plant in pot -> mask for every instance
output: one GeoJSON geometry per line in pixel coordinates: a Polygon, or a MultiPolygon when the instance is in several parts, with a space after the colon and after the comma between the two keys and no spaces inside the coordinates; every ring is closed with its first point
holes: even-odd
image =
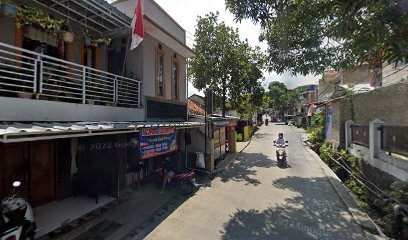
{"type": "Polygon", "coordinates": [[[106,46],[107,46],[111,43],[111,39],[109,38],[97,38],[99,39],[94,39],[92,42],[94,46],[97,46],[101,48],[106,48],[106,46]]]}
{"type": "Polygon", "coordinates": [[[0,6],[2,15],[6,16],[13,17],[13,18],[17,16],[18,8],[15,4],[12,3],[8,0],[0,0],[0,6]]]}
{"type": "Polygon", "coordinates": [[[25,27],[27,33],[32,39],[47,43],[51,45],[55,45],[56,40],[56,36],[60,34],[62,26],[63,26],[65,20],[58,20],[53,18],[49,15],[41,10],[25,6],[23,6],[18,9],[18,12],[16,18],[16,23],[19,28],[25,27]]]}
{"type": "Polygon", "coordinates": [[[74,33],[69,31],[69,29],[67,25],[64,25],[62,28],[62,38],[65,42],[70,43],[72,43],[74,39],[74,33]]]}
{"type": "Polygon", "coordinates": [[[92,44],[92,39],[89,33],[88,29],[85,29],[85,31],[83,31],[83,42],[85,46],[91,46],[92,44]]]}

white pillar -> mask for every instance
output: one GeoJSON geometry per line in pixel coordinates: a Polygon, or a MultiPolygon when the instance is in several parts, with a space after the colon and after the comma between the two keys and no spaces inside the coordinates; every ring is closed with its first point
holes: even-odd
{"type": "Polygon", "coordinates": [[[384,125],[384,122],[380,120],[376,119],[372,121],[371,120],[369,127],[369,142],[370,158],[373,164],[375,159],[375,157],[376,159],[380,150],[381,152],[381,131],[379,128],[384,125]]]}
{"type": "Polygon", "coordinates": [[[345,123],[345,150],[347,150],[350,146],[351,148],[352,138],[352,126],[354,123],[355,122],[351,120],[347,120],[345,123]]]}

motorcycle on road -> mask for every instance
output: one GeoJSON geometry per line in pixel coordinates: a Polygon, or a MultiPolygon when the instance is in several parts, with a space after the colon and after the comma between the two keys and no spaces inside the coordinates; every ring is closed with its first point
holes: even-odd
{"type": "Polygon", "coordinates": [[[287,166],[287,159],[286,148],[288,145],[288,141],[285,141],[285,144],[276,144],[276,141],[273,141],[276,148],[276,152],[278,164],[278,166],[283,166],[281,167],[287,166]]]}

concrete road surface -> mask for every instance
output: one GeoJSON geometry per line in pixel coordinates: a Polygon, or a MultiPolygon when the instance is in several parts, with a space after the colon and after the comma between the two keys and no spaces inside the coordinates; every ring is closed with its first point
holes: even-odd
{"type": "Polygon", "coordinates": [[[213,182],[211,187],[202,189],[194,196],[183,204],[146,237],[151,240],[196,239],[320,239],[365,239],[365,235],[349,213],[347,209],[328,180],[320,166],[302,144],[299,132],[295,127],[278,123],[263,126],[253,139],[251,143],[237,159],[217,178],[213,182]],[[288,154],[289,168],[278,168],[274,149],[272,142],[279,132],[283,132],[285,139],[289,141],[288,154]]]}

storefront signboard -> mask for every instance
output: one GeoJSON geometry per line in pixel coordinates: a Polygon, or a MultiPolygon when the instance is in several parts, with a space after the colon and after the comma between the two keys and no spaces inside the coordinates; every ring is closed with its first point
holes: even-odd
{"type": "Polygon", "coordinates": [[[153,157],[178,150],[176,138],[176,132],[174,128],[143,128],[140,133],[140,152],[142,159],[152,158],[153,157]]]}

